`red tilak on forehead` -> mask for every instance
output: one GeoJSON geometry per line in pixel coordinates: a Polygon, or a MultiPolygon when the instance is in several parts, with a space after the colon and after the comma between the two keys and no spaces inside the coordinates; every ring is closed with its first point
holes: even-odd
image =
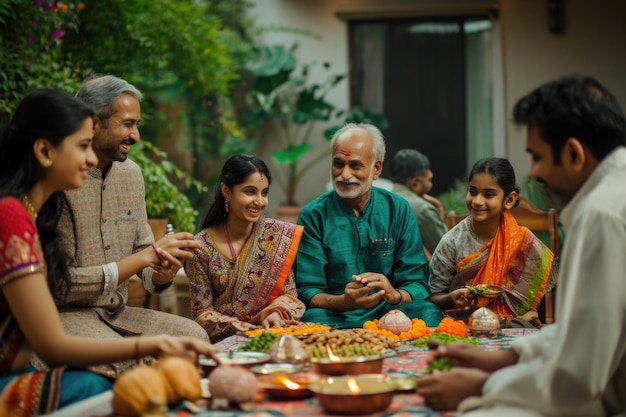
{"type": "Polygon", "coordinates": [[[347,157],[351,156],[351,152],[345,151],[340,151],[341,154],[347,157]]]}
{"type": "Polygon", "coordinates": [[[259,172],[260,178],[262,181],[264,177],[264,174],[261,172],[259,172]]]}

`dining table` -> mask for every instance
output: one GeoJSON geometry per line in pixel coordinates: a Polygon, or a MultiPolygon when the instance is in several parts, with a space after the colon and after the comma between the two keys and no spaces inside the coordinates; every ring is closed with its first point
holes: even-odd
{"type": "MultiPolygon", "coordinates": [[[[299,416],[327,416],[318,400],[314,397],[295,399],[282,399],[260,394],[255,400],[236,407],[214,409],[210,398],[202,398],[195,403],[184,402],[168,410],[168,417],[276,417],[299,416]]],[[[414,346],[411,341],[401,342],[393,355],[384,356],[382,374],[405,374],[411,377],[417,377],[426,371],[430,354],[427,348],[414,346]]],[[[432,410],[424,404],[424,399],[415,390],[396,392],[391,403],[383,412],[365,414],[369,417],[448,417],[456,415],[453,411],[444,412],[432,410]]],[[[67,407],[49,415],[51,417],[116,417],[111,408],[112,392],[108,391],[95,397],[67,407]]],[[[500,329],[496,337],[484,337],[476,338],[476,343],[488,350],[507,349],[514,338],[537,331],[533,328],[500,329]]],[[[236,350],[250,339],[242,335],[234,335],[216,344],[221,352],[228,352],[236,350]]]]}

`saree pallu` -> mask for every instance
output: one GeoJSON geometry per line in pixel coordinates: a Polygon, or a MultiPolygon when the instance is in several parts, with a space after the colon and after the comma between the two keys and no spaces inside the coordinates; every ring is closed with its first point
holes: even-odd
{"type": "Polygon", "coordinates": [[[58,409],[60,396],[61,378],[63,372],[63,368],[54,368],[53,370],[45,372],[43,371],[31,372],[18,376],[9,383],[2,391],[0,398],[0,415],[4,416],[19,417],[28,417],[48,414],[58,409]]]}
{"type": "Polygon", "coordinates": [[[511,213],[505,209],[496,235],[478,251],[468,256],[459,262],[456,267],[457,274],[451,287],[450,291],[470,285],[475,286],[483,284],[500,286],[505,292],[490,304],[489,308],[502,317],[520,316],[531,310],[536,310],[545,292],[553,267],[554,255],[528,228],[519,226],[511,213]]]}
{"type": "Polygon", "coordinates": [[[203,247],[195,251],[195,257],[186,263],[185,268],[190,281],[190,288],[192,299],[192,314],[197,322],[207,330],[211,341],[215,342],[236,332],[254,328],[266,317],[273,312],[277,312],[285,319],[299,319],[304,312],[304,304],[298,300],[292,268],[304,227],[290,223],[264,218],[255,223],[250,236],[235,261],[219,253],[207,229],[201,232],[195,237],[203,243],[203,247]]]}

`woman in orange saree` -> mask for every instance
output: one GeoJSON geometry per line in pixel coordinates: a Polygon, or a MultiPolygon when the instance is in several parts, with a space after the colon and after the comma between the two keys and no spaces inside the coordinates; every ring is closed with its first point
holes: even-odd
{"type": "Polygon", "coordinates": [[[192,312],[194,319],[207,330],[210,340],[214,343],[238,332],[261,327],[284,326],[296,322],[304,312],[304,304],[298,300],[292,267],[303,230],[301,226],[264,217],[263,213],[267,204],[271,175],[265,163],[256,157],[248,155],[237,155],[230,158],[223,167],[221,177],[215,189],[214,199],[196,239],[202,242],[202,247],[195,250],[194,257],[184,265],[189,278],[192,312]]]}
{"type": "Polygon", "coordinates": [[[500,158],[486,158],[477,162],[470,173],[466,202],[470,215],[447,233],[440,242],[430,263],[430,274],[431,300],[445,310],[472,308],[476,297],[468,287],[481,289],[484,284],[500,287],[503,292],[487,305],[502,318],[521,318],[535,322],[538,306],[545,292],[551,289],[556,281],[557,271],[554,254],[526,227],[519,226],[509,210],[518,204],[518,193],[513,169],[508,160],[500,158]]]}

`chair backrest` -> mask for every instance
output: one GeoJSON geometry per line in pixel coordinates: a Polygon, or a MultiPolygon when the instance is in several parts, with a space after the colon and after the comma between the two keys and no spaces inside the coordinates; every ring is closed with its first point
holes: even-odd
{"type": "MultiPolygon", "coordinates": [[[[559,254],[559,239],[557,213],[555,209],[551,208],[546,212],[542,211],[533,205],[529,200],[522,196],[519,196],[519,205],[511,210],[519,225],[524,226],[535,232],[548,232],[549,236],[549,247],[557,257],[559,254]]],[[[445,223],[449,230],[452,228],[466,217],[468,214],[456,214],[453,210],[445,217],[445,223]]]]}

